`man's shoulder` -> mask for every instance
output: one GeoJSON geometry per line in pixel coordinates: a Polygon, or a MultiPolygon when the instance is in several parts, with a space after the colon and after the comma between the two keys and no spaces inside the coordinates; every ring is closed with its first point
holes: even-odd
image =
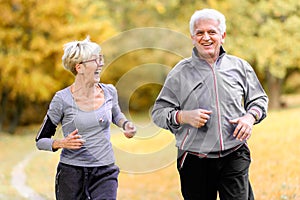
{"type": "Polygon", "coordinates": [[[171,72],[173,73],[177,73],[183,70],[184,68],[192,66],[192,57],[187,57],[189,58],[185,58],[181,60],[172,68],[171,72]]]}
{"type": "Polygon", "coordinates": [[[240,69],[253,71],[253,69],[249,62],[246,60],[240,57],[234,55],[230,55],[226,54],[223,59],[223,63],[227,65],[227,66],[234,67],[238,67],[240,69]]]}
{"type": "Polygon", "coordinates": [[[184,58],[177,63],[174,68],[177,67],[181,67],[189,65],[191,65],[192,61],[192,57],[187,57],[189,58],[184,58]]]}
{"type": "Polygon", "coordinates": [[[223,60],[225,58],[227,60],[233,62],[248,62],[246,60],[238,56],[230,54],[225,54],[223,60]]]}

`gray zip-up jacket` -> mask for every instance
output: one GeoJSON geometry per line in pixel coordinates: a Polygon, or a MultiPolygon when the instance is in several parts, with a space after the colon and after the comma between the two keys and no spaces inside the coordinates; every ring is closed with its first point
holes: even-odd
{"type": "Polygon", "coordinates": [[[164,85],[157,98],[152,111],[152,117],[155,124],[174,133],[176,138],[176,145],[179,150],[195,152],[204,157],[215,157],[224,156],[229,151],[246,142],[237,140],[233,135],[236,125],[229,122],[230,119],[234,119],[242,116],[251,111],[257,113],[256,124],[266,117],[268,102],[268,98],[259,81],[252,67],[244,60],[234,56],[227,54],[221,46],[220,56],[212,67],[205,60],[199,59],[196,47],[193,50],[192,57],[180,61],[169,73],[165,81],[164,85]],[[200,128],[195,128],[188,124],[180,125],[177,122],[176,117],[178,110],[193,110],[199,108],[213,111],[206,125],[200,128]]]}

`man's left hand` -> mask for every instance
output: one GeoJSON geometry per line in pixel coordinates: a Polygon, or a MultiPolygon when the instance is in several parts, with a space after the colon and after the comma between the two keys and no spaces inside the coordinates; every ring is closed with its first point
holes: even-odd
{"type": "Polygon", "coordinates": [[[237,124],[237,125],[234,131],[233,136],[237,138],[235,139],[241,140],[239,141],[247,140],[249,139],[252,133],[252,128],[255,121],[254,117],[250,114],[246,113],[244,116],[234,119],[228,121],[233,124],[237,124]]]}

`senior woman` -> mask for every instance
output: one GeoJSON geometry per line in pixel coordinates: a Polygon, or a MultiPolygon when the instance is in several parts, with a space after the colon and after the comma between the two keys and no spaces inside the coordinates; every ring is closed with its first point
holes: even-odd
{"type": "Polygon", "coordinates": [[[50,104],[46,115],[36,138],[36,145],[39,150],[43,150],[55,152],[59,149],[62,149],[59,162],[57,168],[55,187],[56,198],[59,200],[104,199],[116,199],[117,193],[119,169],[114,163],[115,161],[114,154],[110,140],[110,124],[113,123],[119,127],[123,128],[125,136],[129,138],[133,137],[136,132],[136,128],[132,122],[128,121],[120,109],[118,102],[118,98],[116,89],[113,85],[100,83],[100,73],[104,64],[103,56],[99,45],[93,42],[88,37],[84,40],[70,42],[64,45],[64,54],[62,58],[63,66],[76,76],[73,84],[57,92],[54,96],[50,104]],[[62,128],[63,138],[59,139],[51,138],[55,135],[56,129],[60,123],[62,128]]]}

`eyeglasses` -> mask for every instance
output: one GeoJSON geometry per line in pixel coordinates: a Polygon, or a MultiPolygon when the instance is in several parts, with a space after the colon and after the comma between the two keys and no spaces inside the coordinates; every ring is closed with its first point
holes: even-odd
{"type": "Polygon", "coordinates": [[[104,64],[104,55],[100,54],[98,58],[93,59],[80,62],[79,64],[83,64],[89,62],[96,62],[97,66],[103,66],[104,64]]]}

